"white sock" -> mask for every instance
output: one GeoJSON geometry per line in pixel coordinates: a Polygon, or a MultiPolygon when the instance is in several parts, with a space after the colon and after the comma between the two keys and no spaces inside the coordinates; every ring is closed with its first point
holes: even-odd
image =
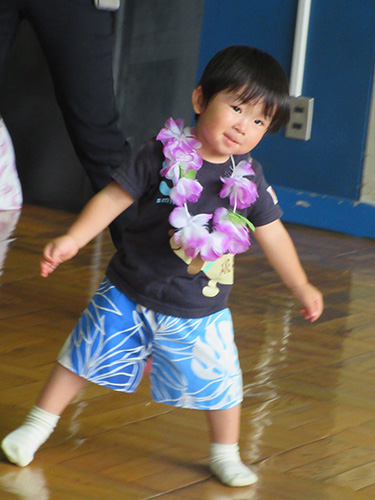
{"type": "Polygon", "coordinates": [[[55,415],[44,410],[36,406],[34,406],[21,426],[6,436],[1,443],[1,447],[9,461],[21,467],[27,466],[33,460],[35,452],[48,438],[53,431],[60,417],[59,415],[55,415]]]}
{"type": "Polygon", "coordinates": [[[257,477],[246,465],[242,463],[240,456],[238,443],[232,444],[211,443],[210,452],[210,468],[214,475],[224,484],[234,487],[246,486],[252,484],[257,481],[257,477]]]}

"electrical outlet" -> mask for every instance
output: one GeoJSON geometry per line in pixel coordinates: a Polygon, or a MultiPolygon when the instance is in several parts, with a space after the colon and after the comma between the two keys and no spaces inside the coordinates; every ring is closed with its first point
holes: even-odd
{"type": "Polygon", "coordinates": [[[300,96],[300,97],[290,97],[291,111],[291,115],[290,120],[286,128],[285,135],[287,138],[303,140],[305,141],[310,140],[311,134],[314,100],[313,98],[305,97],[300,96]]]}

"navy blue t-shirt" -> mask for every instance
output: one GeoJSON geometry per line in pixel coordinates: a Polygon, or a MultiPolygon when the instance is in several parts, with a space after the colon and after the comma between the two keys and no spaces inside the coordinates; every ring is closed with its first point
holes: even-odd
{"type": "MultiPolygon", "coordinates": [[[[138,204],[138,215],[135,221],[124,229],[121,248],[114,255],[107,268],[107,278],[128,297],[138,303],[157,312],[181,318],[197,318],[212,314],[226,307],[227,298],[233,283],[234,259],[232,255],[225,255],[214,262],[204,262],[200,270],[189,267],[191,260],[173,243],[173,229],[168,220],[170,212],[175,208],[169,197],[171,182],[159,175],[164,159],[161,142],[150,139],[124,164],[113,172],[113,179],[131,195],[138,204]]],[[[200,213],[213,213],[217,207],[229,208],[229,200],[220,198],[218,194],[223,186],[220,177],[230,176],[231,162],[229,158],[224,164],[214,164],[204,161],[202,167],[197,174],[197,179],[204,189],[197,203],[188,203],[189,212],[193,215],[200,213]]],[[[282,215],[273,192],[264,179],[261,166],[255,160],[251,164],[256,175],[247,177],[256,183],[259,196],[254,204],[246,209],[237,211],[245,216],[257,227],[273,222],[282,215]]],[[[249,159],[249,155],[234,156],[235,164],[244,159],[249,159]]]]}

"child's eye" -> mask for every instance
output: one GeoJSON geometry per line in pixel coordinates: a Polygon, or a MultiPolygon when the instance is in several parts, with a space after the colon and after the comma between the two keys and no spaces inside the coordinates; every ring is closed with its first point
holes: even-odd
{"type": "Polygon", "coordinates": [[[265,125],[264,124],[264,122],[262,120],[258,119],[254,121],[255,124],[261,126],[265,125]]]}
{"type": "Polygon", "coordinates": [[[237,113],[241,113],[241,108],[235,105],[232,105],[232,109],[237,113]]]}

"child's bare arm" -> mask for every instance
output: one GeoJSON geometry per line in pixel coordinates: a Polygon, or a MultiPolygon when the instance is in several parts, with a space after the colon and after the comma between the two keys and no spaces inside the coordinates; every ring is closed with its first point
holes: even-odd
{"type": "Polygon", "coordinates": [[[46,277],[60,264],[74,257],[78,252],[84,246],[108,226],[111,222],[134,202],[133,198],[121,187],[117,183],[113,182],[93,197],[84,208],[74,223],[69,229],[66,234],[51,241],[45,246],[41,262],[41,276],[46,277]]]}
{"type": "Polygon", "coordinates": [[[66,233],[73,238],[77,244],[79,249],[83,247],[107,227],[111,222],[134,202],[133,198],[116,182],[113,182],[106,187],[94,196],[86,205],[75,222],[66,233]]]}
{"type": "Polygon", "coordinates": [[[322,294],[314,286],[310,284],[300,261],[293,242],[280,220],[277,220],[269,224],[256,228],[255,232],[255,236],[271,265],[276,271],[285,285],[287,286],[296,299],[300,301],[304,306],[303,313],[305,314],[305,318],[314,321],[319,318],[323,310],[323,301],[322,294]]]}

